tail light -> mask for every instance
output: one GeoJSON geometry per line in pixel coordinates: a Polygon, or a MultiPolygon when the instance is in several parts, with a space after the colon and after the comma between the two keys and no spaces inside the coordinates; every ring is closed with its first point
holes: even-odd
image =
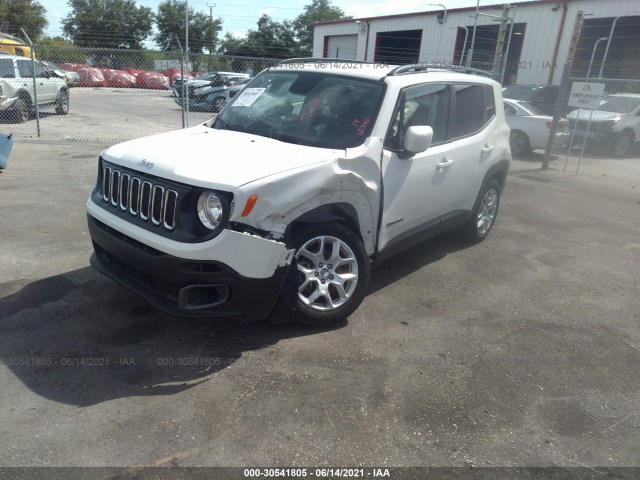
{"type": "Polygon", "coordinates": [[[233,86],[233,83],[231,81],[227,81],[225,84],[225,86],[229,87],[233,86]]]}
{"type": "Polygon", "coordinates": [[[546,123],[546,127],[549,129],[551,129],[553,124],[553,122],[551,121],[547,121],[546,123]]]}

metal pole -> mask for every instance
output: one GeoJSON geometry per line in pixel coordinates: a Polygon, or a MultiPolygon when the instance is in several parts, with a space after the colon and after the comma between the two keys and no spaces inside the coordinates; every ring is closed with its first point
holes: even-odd
{"type": "Polygon", "coordinates": [[[472,41],[470,51],[467,55],[467,67],[470,67],[472,61],[475,43],[476,34],[477,26],[477,21],[479,13],[479,6],[480,0],[477,0],[476,11],[474,18],[474,23],[472,41]]]}
{"type": "Polygon", "coordinates": [[[439,6],[443,8],[443,20],[442,24],[446,23],[447,13],[447,9],[445,5],[437,3],[430,3],[426,5],[433,6],[439,6]]]}
{"type": "MultiPolygon", "coordinates": [[[[189,25],[189,7],[188,0],[185,0],[185,49],[187,61],[187,71],[189,71],[189,45],[188,41],[189,25]]],[[[190,126],[189,125],[189,90],[187,85],[186,94],[183,98],[183,102],[186,106],[186,127],[190,126]]],[[[183,85],[185,84],[186,80],[183,75],[183,85]]]]}
{"type": "MultiPolygon", "coordinates": [[[[590,131],[591,124],[593,113],[593,108],[590,111],[587,127],[581,148],[577,166],[576,171],[576,175],[578,174],[586,144],[590,131]]],[[[589,78],[596,51],[598,44],[603,41],[608,39],[604,37],[599,39],[598,39],[594,45],[590,62],[586,76],[587,80],[589,78]]],[[[578,121],[576,121],[576,129],[577,131],[578,121]]],[[[601,78],[601,73],[598,77],[601,78]]],[[[579,120],[579,113],[578,118],[579,120]]],[[[575,129],[574,132],[575,135],[575,129]]]]}
{"type": "Polygon", "coordinates": [[[461,28],[465,30],[465,36],[464,40],[460,59],[459,64],[459,66],[463,67],[463,61],[465,53],[468,36],[468,28],[465,26],[460,25],[456,28],[461,28]]]}
{"type": "Polygon", "coordinates": [[[570,60],[564,65],[561,83],[557,101],[554,110],[552,126],[551,130],[550,130],[545,151],[545,154],[542,165],[542,170],[548,170],[551,152],[561,113],[561,107],[564,100],[569,82],[569,76],[571,64],[570,60]]]}
{"type": "Polygon", "coordinates": [[[210,37],[211,43],[209,53],[209,72],[212,68],[212,62],[213,40],[213,22],[212,11],[216,4],[210,5],[212,4],[206,4],[209,6],[210,10],[210,19],[209,27],[210,37]]]}
{"type": "Polygon", "coordinates": [[[516,6],[514,6],[513,14],[511,17],[511,22],[507,46],[503,61],[501,75],[501,84],[505,83],[504,82],[504,77],[509,60],[508,54],[509,56],[510,44],[512,39],[515,17],[515,12],[516,6]]]}
{"type": "Polygon", "coordinates": [[[35,111],[37,131],[37,136],[41,137],[39,110],[37,92],[37,84],[35,70],[35,57],[33,44],[30,38],[27,34],[23,28],[21,28],[22,33],[26,38],[29,44],[31,55],[30,53],[31,60],[32,76],[34,95],[35,111]]]}
{"type": "Polygon", "coordinates": [[[506,28],[508,17],[509,6],[505,5],[503,8],[503,12],[501,16],[498,36],[496,44],[496,48],[494,53],[494,57],[492,71],[495,80],[502,67],[502,63],[504,59],[503,55],[504,41],[506,32],[506,28]]]}
{"type": "Polygon", "coordinates": [[[185,104],[184,106],[185,98],[185,93],[184,70],[184,53],[178,36],[176,34],[176,39],[178,43],[180,50],[180,69],[182,82],[181,83],[181,96],[182,100],[181,105],[182,129],[186,128],[185,109],[185,104]]]}

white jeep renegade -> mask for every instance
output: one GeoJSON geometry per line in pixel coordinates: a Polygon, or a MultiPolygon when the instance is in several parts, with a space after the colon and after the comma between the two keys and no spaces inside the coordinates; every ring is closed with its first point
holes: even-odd
{"type": "Polygon", "coordinates": [[[105,150],[100,157],[97,184],[88,201],[88,222],[95,250],[91,264],[98,270],[142,296],[161,309],[176,316],[233,317],[245,322],[267,318],[279,297],[295,311],[300,321],[322,326],[351,315],[366,296],[372,265],[443,230],[458,227],[471,241],[483,241],[494,224],[510,161],[509,128],[505,122],[500,84],[485,77],[413,65],[401,67],[341,61],[293,59],[263,71],[214,119],[202,125],[123,143],[105,150]]]}

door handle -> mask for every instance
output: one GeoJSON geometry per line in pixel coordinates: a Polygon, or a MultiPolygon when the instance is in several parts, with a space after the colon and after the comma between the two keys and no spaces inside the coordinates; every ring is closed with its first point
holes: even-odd
{"type": "Polygon", "coordinates": [[[454,163],[454,160],[448,160],[445,158],[444,158],[437,164],[437,168],[438,170],[442,170],[445,168],[451,167],[454,163]]]}
{"type": "Polygon", "coordinates": [[[481,152],[486,155],[492,152],[495,148],[495,146],[491,145],[491,146],[485,143],[485,148],[483,148],[482,147],[481,152]]]}

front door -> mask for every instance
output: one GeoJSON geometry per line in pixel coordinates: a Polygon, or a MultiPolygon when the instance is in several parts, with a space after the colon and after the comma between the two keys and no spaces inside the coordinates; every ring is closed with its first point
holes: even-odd
{"type": "Polygon", "coordinates": [[[379,251],[393,240],[398,240],[439,223],[439,217],[447,211],[447,185],[452,163],[449,157],[450,145],[446,142],[451,98],[450,86],[441,84],[423,84],[408,88],[402,94],[394,115],[393,124],[386,140],[382,161],[382,170],[384,194],[382,218],[378,247],[379,251]],[[405,134],[408,128],[417,125],[430,125],[434,132],[432,144],[426,151],[409,156],[405,155],[402,146],[405,134]]]}

